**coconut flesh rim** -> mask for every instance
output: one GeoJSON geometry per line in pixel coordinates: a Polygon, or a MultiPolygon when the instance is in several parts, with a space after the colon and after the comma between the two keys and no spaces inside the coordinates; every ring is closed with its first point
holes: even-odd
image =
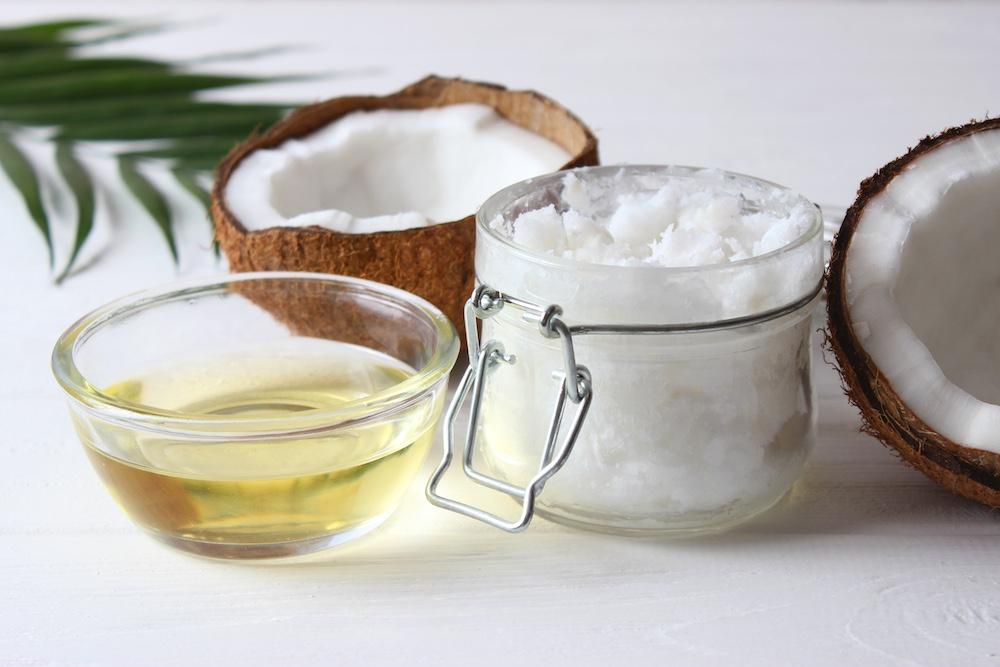
{"type": "Polygon", "coordinates": [[[852,238],[845,262],[845,295],[855,338],[906,405],[927,425],[949,440],[967,447],[1000,453],[1000,213],[1000,128],[975,133],[946,142],[914,160],[864,205],[852,238]]]}
{"type": "Polygon", "coordinates": [[[302,227],[315,225],[343,233],[366,233],[409,229],[460,219],[475,211],[488,196],[508,184],[557,169],[572,157],[560,146],[503,118],[488,105],[458,104],[444,107],[413,110],[387,109],[352,112],[304,138],[287,140],[276,148],[255,150],[234,169],[226,186],[226,201],[235,218],[249,231],[278,227],[302,227]]]}

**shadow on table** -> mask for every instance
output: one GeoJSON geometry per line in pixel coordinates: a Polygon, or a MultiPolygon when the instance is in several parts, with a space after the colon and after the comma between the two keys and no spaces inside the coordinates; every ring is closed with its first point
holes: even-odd
{"type": "Polygon", "coordinates": [[[415,491],[401,510],[377,531],[350,544],[304,558],[273,561],[268,567],[321,567],[364,578],[371,583],[398,582],[400,576],[476,578],[499,569],[515,573],[539,566],[561,579],[560,563],[641,559],[657,554],[726,553],[757,549],[767,546],[820,542],[830,538],[864,536],[1000,536],[1000,513],[943,491],[915,472],[897,468],[898,463],[886,461],[888,468],[870,468],[865,474],[847,473],[843,464],[813,463],[785,499],[765,514],[729,531],[713,535],[685,538],[625,537],[593,533],[565,527],[538,518],[524,534],[512,535],[428,505],[415,491]]]}
{"type": "Polygon", "coordinates": [[[902,535],[969,536],[1000,536],[1000,512],[952,494],[914,472],[908,481],[902,482],[898,479],[883,485],[860,481],[838,479],[836,473],[839,467],[819,464],[810,467],[786,497],[770,511],[728,532],[672,542],[682,549],[685,544],[697,544],[702,548],[710,546],[727,547],[743,544],[813,540],[823,536],[902,535]]]}

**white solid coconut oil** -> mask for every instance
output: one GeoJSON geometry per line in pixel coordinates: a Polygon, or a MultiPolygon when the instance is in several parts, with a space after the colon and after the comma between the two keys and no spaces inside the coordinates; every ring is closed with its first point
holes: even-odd
{"type": "MultiPolygon", "coordinates": [[[[723,172],[670,167],[588,168],[527,181],[495,195],[480,211],[476,266],[480,282],[541,307],[558,304],[568,325],[676,325],[676,333],[574,335],[577,360],[591,370],[594,402],[566,466],[548,481],[538,500],[538,510],[557,520],[588,527],[621,531],[686,532],[716,529],[744,520],[778,501],[799,475],[813,441],[815,425],[813,392],[810,380],[810,319],[823,269],[820,211],[800,196],[763,181],[723,172]]],[[[509,481],[524,484],[537,469],[552,410],[561,387],[563,359],[559,341],[543,338],[536,321],[509,305],[484,322],[483,340],[498,339],[515,362],[496,366],[487,376],[480,434],[483,466],[509,481]]]]}

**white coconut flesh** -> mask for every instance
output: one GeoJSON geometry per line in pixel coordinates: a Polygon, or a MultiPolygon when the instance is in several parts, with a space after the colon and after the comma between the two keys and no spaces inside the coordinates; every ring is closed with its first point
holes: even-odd
{"type": "Polygon", "coordinates": [[[287,140],[274,149],[259,149],[243,160],[230,176],[224,195],[230,210],[247,230],[315,225],[346,233],[366,233],[414,228],[460,219],[472,214],[494,192],[511,183],[560,169],[571,157],[562,147],[505,119],[487,105],[463,104],[416,110],[379,110],[354,112],[301,139],[287,140]]]}
{"type": "Polygon", "coordinates": [[[1000,454],[1000,130],[989,130],[943,143],[914,160],[863,208],[847,253],[845,294],[855,335],[859,343],[910,410],[936,432],[955,443],[1000,454]]]}

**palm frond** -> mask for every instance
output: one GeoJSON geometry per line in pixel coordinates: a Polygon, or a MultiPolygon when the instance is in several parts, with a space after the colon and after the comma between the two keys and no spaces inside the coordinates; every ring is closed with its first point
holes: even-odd
{"type": "Polygon", "coordinates": [[[53,128],[18,134],[18,138],[45,136],[56,143],[56,166],[76,205],[75,233],[58,283],[70,274],[94,227],[96,185],[77,153],[75,141],[104,142],[117,161],[120,182],[155,222],[175,263],[179,256],[169,201],[142,170],[169,167],[179,185],[209,209],[210,196],[199,180],[236,144],[279,119],[296,104],[211,102],[198,99],[203,90],[312,78],[317,76],[239,76],[187,71],[189,66],[261,57],[285,49],[277,46],[232,53],[221,53],[174,62],[144,57],[121,56],[81,57],[78,47],[125,39],[173,27],[162,24],[136,24],[101,18],[73,18],[0,28],[0,166],[23,200],[30,218],[42,234],[48,250],[50,267],[54,262],[52,230],[41,193],[39,172],[10,136],[21,127],[53,128]]]}
{"type": "Polygon", "coordinates": [[[141,58],[67,58],[64,54],[43,50],[36,52],[30,52],[21,57],[5,58],[0,61],[0,81],[6,82],[18,79],[48,77],[84,72],[133,71],[165,71],[171,68],[169,64],[141,58]]]}
{"type": "Polygon", "coordinates": [[[154,113],[142,116],[109,120],[102,122],[64,124],[56,136],[61,139],[82,140],[142,140],[223,135],[228,136],[246,135],[253,130],[272,123],[280,118],[282,114],[278,112],[263,113],[255,109],[245,110],[235,108],[218,110],[204,109],[195,109],[185,112],[154,113]]]}
{"type": "Polygon", "coordinates": [[[176,139],[159,148],[141,149],[122,153],[126,155],[141,158],[166,159],[182,161],[211,161],[217,163],[237,144],[245,139],[244,135],[234,135],[230,137],[222,136],[194,137],[176,139]]]}
{"type": "Polygon", "coordinates": [[[172,225],[172,217],[167,200],[151,181],[139,170],[135,159],[127,157],[118,157],[119,173],[123,182],[128,190],[154,221],[164,237],[171,256],[175,264],[179,262],[178,251],[172,225]]]}
{"type": "Polygon", "coordinates": [[[56,161],[58,169],[69,188],[75,200],[77,212],[76,230],[69,258],[63,271],[56,279],[56,283],[61,283],[72,269],[81,250],[93,228],[95,212],[95,194],[93,181],[83,165],[76,157],[72,144],[68,142],[58,142],[56,152],[56,161]]]}
{"type": "Polygon", "coordinates": [[[42,234],[46,244],[50,267],[54,261],[53,241],[49,221],[42,200],[40,182],[35,169],[27,157],[18,147],[9,135],[0,132],[0,166],[6,174],[20,195],[34,224],[42,234]]]}
{"type": "Polygon", "coordinates": [[[40,40],[56,41],[64,37],[67,32],[84,28],[102,27],[113,24],[111,20],[105,19],[83,18],[76,18],[32,23],[23,25],[0,28],[0,39],[12,36],[30,38],[40,40]]]}
{"type": "Polygon", "coordinates": [[[280,81],[290,77],[258,77],[178,73],[170,70],[158,71],[138,71],[128,69],[105,72],[91,71],[33,79],[15,80],[0,88],[0,106],[46,102],[76,102],[81,100],[142,95],[169,94],[188,94],[204,90],[280,81]]]}
{"type": "Polygon", "coordinates": [[[199,181],[197,172],[175,167],[172,172],[176,180],[181,187],[199,201],[205,210],[206,218],[213,233],[213,250],[216,256],[220,256],[220,247],[218,242],[214,237],[214,226],[210,215],[211,209],[211,194],[199,181]]]}
{"type": "Polygon", "coordinates": [[[58,125],[87,124],[135,117],[139,115],[189,114],[201,111],[212,112],[235,111],[260,114],[262,118],[281,114],[294,106],[290,104],[238,104],[215,102],[202,102],[184,94],[172,95],[153,95],[118,98],[114,97],[80,101],[69,106],[61,102],[26,105],[0,106],[0,120],[23,125],[53,126],[58,125]]]}

